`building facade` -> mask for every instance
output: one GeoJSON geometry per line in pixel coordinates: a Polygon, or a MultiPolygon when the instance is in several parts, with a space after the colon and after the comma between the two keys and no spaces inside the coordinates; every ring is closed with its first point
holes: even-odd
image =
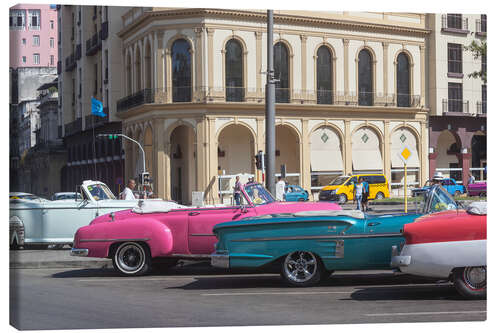
{"type": "MultiPolygon", "coordinates": [[[[276,92],[276,173],[282,164],[286,166],[287,180],[310,190],[317,190],[338,175],[373,172],[385,174],[395,190],[402,181],[403,165],[398,155],[406,146],[413,153],[409,161],[409,180],[412,185],[422,184],[428,177],[428,109],[426,97],[426,39],[429,35],[425,14],[382,13],[329,13],[281,11],[275,13],[273,42],[275,75],[278,80],[276,92]]],[[[192,191],[204,191],[206,202],[220,201],[219,178],[234,179],[235,174],[250,174],[262,179],[254,164],[254,156],[260,150],[265,151],[265,81],[267,36],[265,11],[189,9],[134,8],[123,14],[120,32],[123,73],[122,98],[117,101],[117,115],[122,121],[122,133],[144,144],[146,169],[152,173],[155,190],[160,197],[190,203],[192,191]]],[[[142,160],[139,150],[132,143],[124,142],[126,178],[138,176],[142,171],[142,160]]]]}
{"type": "Polygon", "coordinates": [[[123,67],[121,53],[121,41],[116,34],[121,28],[121,16],[129,9],[125,7],[101,6],[77,6],[63,5],[58,7],[58,22],[61,27],[59,48],[60,60],[58,64],[59,84],[59,104],[60,124],[68,154],[68,161],[63,173],[62,189],[71,190],[85,179],[96,179],[106,182],[115,193],[123,189],[123,155],[120,139],[113,143],[95,138],[98,134],[122,132],[120,121],[116,116],[116,101],[122,94],[123,67]],[[103,118],[91,115],[91,100],[92,96],[102,102],[107,116],[103,118]]]}
{"type": "Polygon", "coordinates": [[[480,78],[469,77],[470,73],[482,70],[486,73],[486,56],[475,58],[472,52],[464,49],[474,41],[479,44],[486,41],[486,15],[438,14],[429,14],[427,23],[431,33],[428,39],[429,87],[429,106],[430,110],[429,129],[429,177],[436,172],[441,172],[446,176],[450,176],[467,185],[470,173],[478,180],[486,179],[486,101],[487,84],[480,78]]]}

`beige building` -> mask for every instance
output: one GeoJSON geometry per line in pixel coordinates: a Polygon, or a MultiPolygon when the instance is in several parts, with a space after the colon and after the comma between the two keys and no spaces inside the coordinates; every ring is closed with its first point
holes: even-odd
{"type": "MultiPolygon", "coordinates": [[[[422,14],[380,13],[331,13],[275,11],[274,37],[275,69],[279,81],[276,93],[276,166],[286,165],[287,180],[310,190],[317,190],[339,174],[375,172],[384,173],[396,189],[402,178],[402,163],[397,154],[406,146],[413,152],[408,165],[411,184],[418,185],[427,180],[428,112],[426,107],[425,66],[426,16],[422,14]]],[[[156,192],[162,197],[190,203],[192,191],[204,191],[206,201],[218,201],[218,177],[230,178],[237,174],[253,174],[261,179],[255,168],[254,155],[265,150],[265,80],[267,35],[265,11],[190,9],[133,8],[123,16],[123,26],[118,35],[122,39],[123,83],[123,98],[117,102],[117,115],[122,121],[123,133],[143,143],[146,153],[146,168],[151,171],[156,192]]],[[[125,142],[125,177],[137,176],[142,170],[142,162],[137,147],[125,142]]]]}

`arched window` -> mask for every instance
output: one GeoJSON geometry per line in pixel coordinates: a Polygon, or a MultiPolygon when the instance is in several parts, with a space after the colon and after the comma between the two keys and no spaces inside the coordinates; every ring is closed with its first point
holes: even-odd
{"type": "Polygon", "coordinates": [[[289,53],[287,48],[285,44],[280,41],[273,46],[274,54],[273,64],[275,73],[275,78],[279,80],[276,84],[276,103],[289,103],[290,99],[289,82],[289,53]]]}
{"type": "Polygon", "coordinates": [[[172,94],[173,102],[187,102],[191,101],[191,56],[189,43],[184,39],[178,39],[173,44],[171,49],[172,59],[172,94]]]}
{"type": "Polygon", "coordinates": [[[135,70],[136,88],[135,86],[136,92],[142,90],[142,80],[141,61],[141,54],[139,48],[140,47],[137,47],[135,55],[135,70]]]}
{"type": "Polygon", "coordinates": [[[244,94],[243,79],[243,56],[242,47],[240,43],[235,39],[231,39],[226,43],[225,64],[226,86],[226,101],[232,101],[239,102],[243,101],[244,94]]]}
{"type": "Polygon", "coordinates": [[[410,107],[410,84],[409,63],[408,56],[404,53],[400,53],[397,58],[397,107],[410,107]]]}
{"type": "Polygon", "coordinates": [[[364,106],[369,106],[373,105],[373,82],[372,63],[372,59],[371,55],[369,51],[364,49],[358,54],[358,104],[364,106]]]}
{"type": "Polygon", "coordinates": [[[333,100],[332,95],[333,90],[332,79],[332,56],[329,48],[325,46],[321,46],[317,52],[317,64],[316,68],[317,72],[316,74],[317,82],[317,104],[332,104],[333,100]]]}

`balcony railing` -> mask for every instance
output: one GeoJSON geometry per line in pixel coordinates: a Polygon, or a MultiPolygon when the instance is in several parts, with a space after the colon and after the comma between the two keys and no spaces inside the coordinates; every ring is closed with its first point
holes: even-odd
{"type": "Polygon", "coordinates": [[[110,108],[107,107],[103,108],[103,111],[106,115],[106,117],[101,117],[93,115],[87,115],[85,118],[85,130],[96,128],[105,124],[109,122],[109,109],[110,108]]]}
{"type": "Polygon", "coordinates": [[[65,71],[68,72],[73,70],[76,66],[75,53],[72,53],[70,56],[66,57],[65,62],[65,71]]]}
{"type": "Polygon", "coordinates": [[[469,114],[469,101],[465,101],[457,99],[443,99],[442,102],[442,109],[443,113],[447,112],[460,113],[469,114]]]}
{"type": "Polygon", "coordinates": [[[101,23],[101,33],[100,31],[101,40],[105,41],[108,37],[108,32],[109,34],[108,27],[108,21],[106,21],[101,23]]]}
{"type": "Polygon", "coordinates": [[[89,56],[95,55],[97,52],[101,47],[101,40],[99,36],[99,33],[96,33],[90,38],[86,41],[86,55],[89,56]]]}
{"type": "Polygon", "coordinates": [[[487,102],[485,101],[483,102],[477,102],[476,109],[476,113],[479,115],[486,115],[487,107],[487,102]]]}
{"type": "Polygon", "coordinates": [[[441,30],[445,32],[451,32],[463,34],[467,34],[469,32],[468,25],[468,18],[450,17],[446,14],[443,14],[441,18],[442,22],[442,28],[441,30]]]}
{"type": "Polygon", "coordinates": [[[477,19],[476,22],[476,34],[480,36],[486,36],[487,28],[487,21],[483,19],[477,19]]]}
{"type": "Polygon", "coordinates": [[[65,125],[65,136],[69,136],[79,132],[82,131],[82,118],[79,118],[74,121],[65,125]]]}
{"type": "MultiPolygon", "coordinates": [[[[122,112],[137,106],[145,104],[192,103],[238,102],[241,103],[265,103],[265,90],[261,89],[237,87],[198,87],[193,89],[190,87],[178,87],[174,88],[168,87],[167,88],[151,89],[145,89],[125,97],[117,101],[117,112],[122,112]]],[[[276,103],[283,103],[317,105],[356,106],[363,106],[409,108],[421,107],[421,95],[395,94],[385,94],[363,93],[363,104],[359,103],[360,98],[353,92],[346,93],[323,90],[318,91],[302,90],[294,90],[286,88],[276,88],[276,103]]]]}

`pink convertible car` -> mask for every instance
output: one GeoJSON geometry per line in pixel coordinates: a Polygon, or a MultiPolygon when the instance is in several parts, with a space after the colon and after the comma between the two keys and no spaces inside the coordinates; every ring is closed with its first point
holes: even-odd
{"type": "Polygon", "coordinates": [[[189,207],[166,201],[140,201],[138,206],[130,210],[121,211],[104,215],[95,219],[87,226],[81,227],[75,234],[71,255],[93,257],[108,258],[112,259],[115,269],[121,273],[128,276],[143,275],[149,272],[154,261],[167,266],[175,265],[179,259],[186,259],[197,260],[210,259],[210,255],[214,250],[216,239],[211,229],[218,223],[245,219],[251,217],[281,213],[293,213],[301,211],[340,210],[340,206],[334,203],[322,202],[278,202],[258,183],[245,184],[242,190],[242,206],[232,206],[189,207]]]}

